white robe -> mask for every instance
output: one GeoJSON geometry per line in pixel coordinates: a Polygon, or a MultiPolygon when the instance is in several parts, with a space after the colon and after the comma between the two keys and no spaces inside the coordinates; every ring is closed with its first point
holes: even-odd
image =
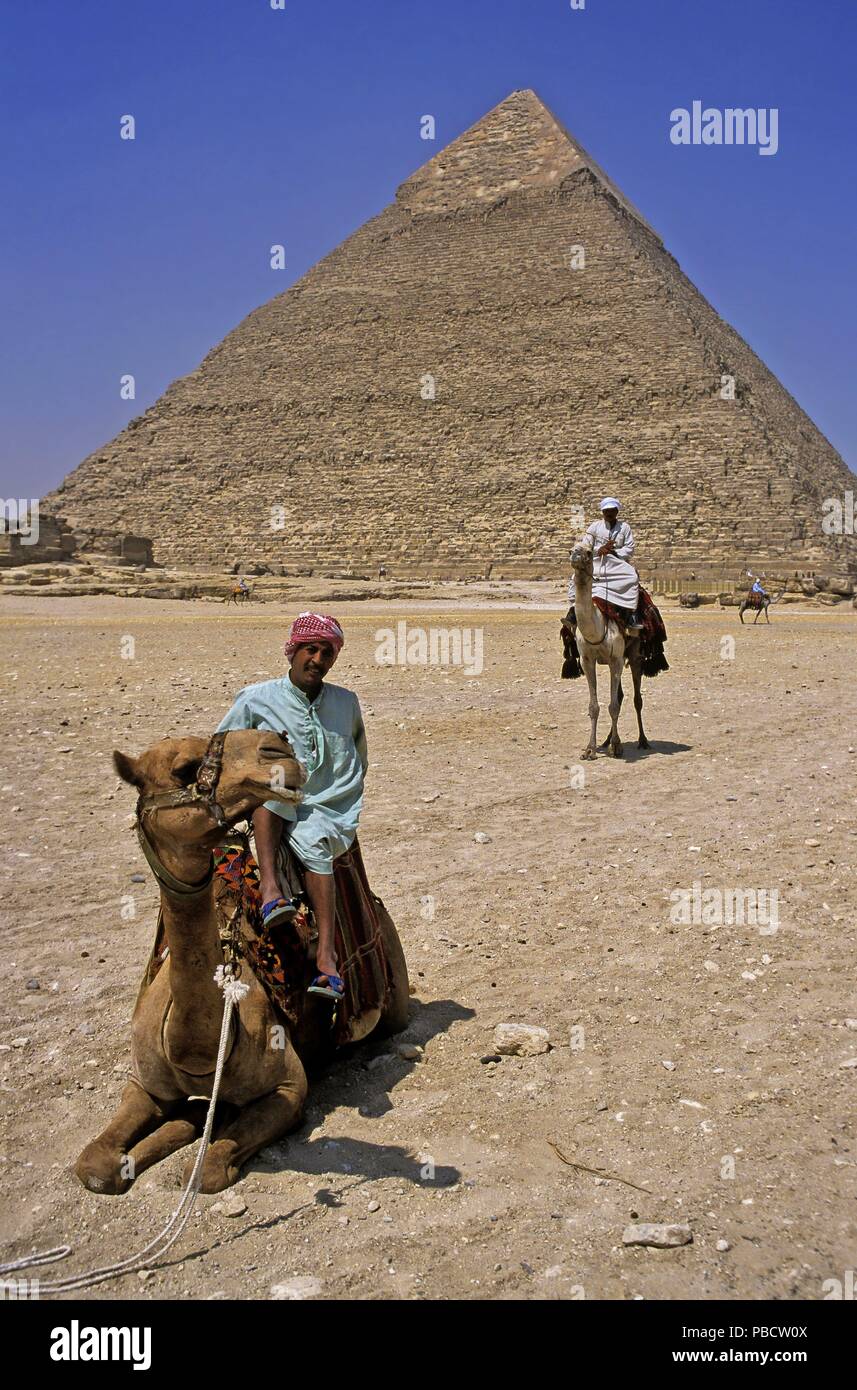
{"type": "MultiPolygon", "coordinates": [[[[619,607],[636,610],[639,598],[639,577],[636,569],[630,561],[635,549],[632,531],[627,522],[618,521],[609,529],[603,519],[590,524],[586,533],[594,538],[593,576],[593,597],[604,599],[619,607]],[[597,553],[598,549],[612,537],[615,547],[613,552],[599,559],[597,553]]],[[[569,583],[568,596],[570,604],[575,604],[575,582],[573,574],[569,583]]]]}

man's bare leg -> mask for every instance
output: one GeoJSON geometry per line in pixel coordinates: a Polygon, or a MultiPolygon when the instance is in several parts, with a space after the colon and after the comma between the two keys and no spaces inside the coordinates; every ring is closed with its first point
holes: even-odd
{"type": "Polygon", "coordinates": [[[332,874],[326,875],[305,869],[305,880],[307,892],[313,909],[318,933],[317,960],[317,973],[328,976],[337,974],[337,963],[335,953],[335,926],[334,922],[335,902],[334,878],[332,874]]]}
{"type": "Polygon", "coordinates": [[[283,818],[261,805],[255,811],[252,817],[254,830],[256,857],[260,872],[260,888],[263,904],[283,897],[277,869],[277,856],[283,829],[283,818]]]}

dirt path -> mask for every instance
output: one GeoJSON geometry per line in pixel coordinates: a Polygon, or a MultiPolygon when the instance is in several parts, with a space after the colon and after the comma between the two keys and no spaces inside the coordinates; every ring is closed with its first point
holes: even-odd
{"type": "MultiPolygon", "coordinates": [[[[205,1196],[168,1267],[97,1289],[90,1297],[267,1297],[274,1285],[325,1298],[819,1298],[857,1259],[855,1107],[857,1008],[854,980],[857,750],[856,615],[782,610],[769,628],[740,628],[735,611],[669,612],[671,672],[644,686],[651,752],[580,765],[587,727],[584,683],[560,682],[556,611],[480,607],[467,612],[405,603],[338,605],[349,640],[334,675],[358,691],[367,717],[371,763],[361,837],[371,881],[398,922],[417,992],[406,1040],[425,1048],[421,1062],[400,1060],[393,1044],[366,1044],[313,1088],[306,1125],[251,1165],[237,1188],[247,1213],[229,1219],[205,1196]],[[484,671],[376,664],[376,631],[403,621],[425,627],[455,622],[484,630],[484,671]],[[776,926],[709,921],[680,922],[675,893],[696,888],[778,893],[776,926]],[[509,1020],[548,1028],[552,1051],[488,1064],[495,1024],[509,1020]],[[622,1247],[622,1230],[634,1219],[691,1224],[693,1244],[668,1252],[622,1247]],[[561,1163],[551,1140],[573,1161],[615,1176],[610,1181],[561,1163]]],[[[210,732],[240,685],[280,673],[284,614],[121,599],[34,600],[0,599],[3,645],[2,893],[7,957],[2,975],[3,1243],[12,1256],[69,1240],[77,1269],[121,1257],[144,1245],[176,1204],[182,1155],[149,1172],[125,1198],[98,1198],[80,1189],[69,1166],[116,1105],[128,1059],[128,1020],[153,930],[156,896],[128,825],[133,800],[109,767],[113,746],[138,751],[168,733],[210,732]]],[[[621,730],[630,741],[634,714],[626,703],[621,730]]]]}

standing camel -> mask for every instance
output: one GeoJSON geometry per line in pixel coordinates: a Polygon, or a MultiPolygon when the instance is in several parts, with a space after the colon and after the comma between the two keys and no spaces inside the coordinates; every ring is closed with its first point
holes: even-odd
{"type": "MultiPolygon", "coordinates": [[[[74,1169],[84,1186],[96,1193],[123,1194],[141,1172],[195,1139],[203,1128],[199,1107],[189,1100],[211,1095],[223,1013],[223,996],[214,975],[225,962],[215,898],[212,852],[230,826],[268,800],[296,803],[305,774],[284,736],[261,730],[236,730],[204,738],[164,739],[137,758],[114,752],[117,773],[138,789],[138,837],[161,890],[161,905],[168,955],[156,973],[143,982],[132,1019],[132,1067],[119,1107],[106,1129],[82,1151],[74,1169]]],[[[233,1114],[215,1132],[203,1165],[201,1191],[218,1192],[237,1181],[242,1164],[299,1122],[308,1090],[304,1062],[323,1037],[318,1008],[306,1008],[294,1035],[244,960],[241,979],[250,989],[235,1007],[230,1051],[224,1066],[220,1095],[233,1114]]],[[[404,957],[392,921],[379,909],[381,931],[392,978],[375,1028],[398,1032],[407,1024],[408,986],[404,957]]]]}
{"type": "MultiPolygon", "coordinates": [[[[767,608],[781,599],[785,591],[785,586],[772,597],[766,593],[761,595],[761,601],[758,605],[753,625],[757,624],[760,614],[764,612],[768,625],[770,621],[767,608]]],[[[749,609],[757,606],[751,601],[752,589],[743,599],[739,607],[739,618],[743,626],[743,613],[749,609]]]]}
{"type": "Polygon", "coordinates": [[[596,736],[599,711],[597,688],[597,664],[609,665],[611,685],[609,707],[611,719],[611,731],[604,746],[609,745],[612,757],[623,757],[623,748],[618,731],[618,720],[623,697],[621,678],[625,662],[630,665],[634,688],[634,705],[637,716],[639,735],[638,748],[644,749],[650,746],[644,732],[642,718],[642,655],[640,637],[637,633],[625,634],[621,626],[604,615],[594,604],[592,593],[594,540],[589,534],[576,543],[570,558],[575,577],[576,644],[589,689],[590,740],[581,757],[586,760],[595,759],[597,754],[596,736]]]}

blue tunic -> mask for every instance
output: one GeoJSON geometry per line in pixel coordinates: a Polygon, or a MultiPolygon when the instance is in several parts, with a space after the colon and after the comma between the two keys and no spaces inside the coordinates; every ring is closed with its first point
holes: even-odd
{"type": "Polygon", "coordinates": [[[309,776],[302,789],[302,802],[296,807],[271,800],[265,807],[290,822],[290,845],[306,867],[320,874],[332,874],[332,860],[349,849],[356,835],[362,802],[364,778],[368,763],[365,730],[357,695],[342,687],[325,683],[313,701],[286,676],[244,687],[217,729],[260,728],[286,733],[297,759],[305,764],[309,776]]]}

